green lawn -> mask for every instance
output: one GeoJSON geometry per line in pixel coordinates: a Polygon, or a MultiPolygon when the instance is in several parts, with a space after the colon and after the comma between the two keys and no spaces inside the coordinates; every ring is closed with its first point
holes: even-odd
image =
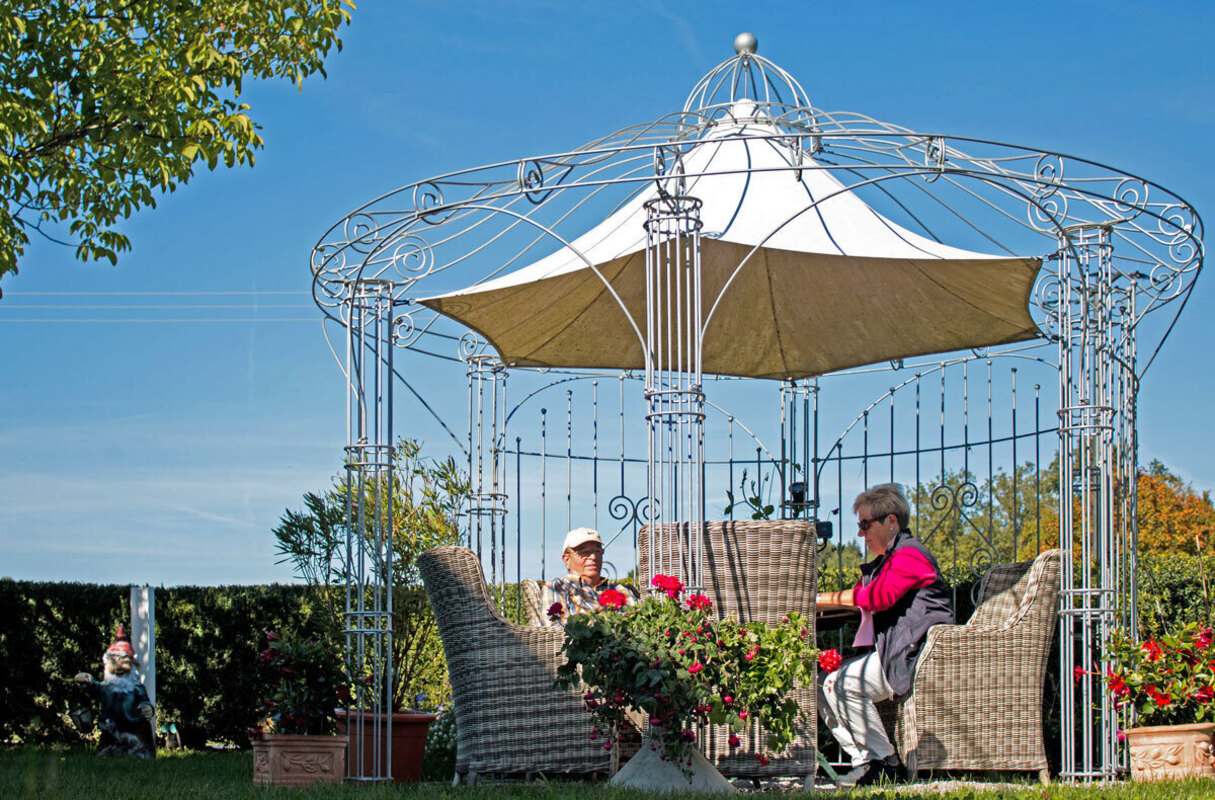
{"type": "MultiPolygon", "coordinates": [[[[86,800],[224,800],[243,798],[324,798],[347,797],[404,800],[642,800],[653,795],[612,790],[604,786],[576,782],[514,783],[457,787],[436,783],[400,787],[384,785],[347,785],[297,789],[256,789],[251,785],[252,757],[250,752],[178,752],[150,761],[98,758],[87,750],[14,747],[0,750],[0,798],[86,800]]],[[[895,791],[871,790],[848,793],[822,792],[825,797],[958,798],[1024,798],[1030,800],[1118,800],[1137,798],[1158,799],[1215,797],[1215,781],[1155,784],[1149,787],[1126,783],[1105,787],[1078,787],[1054,785],[1046,789],[1028,782],[1012,788],[1005,784],[984,788],[962,783],[942,790],[941,785],[902,787],[895,791]]]]}

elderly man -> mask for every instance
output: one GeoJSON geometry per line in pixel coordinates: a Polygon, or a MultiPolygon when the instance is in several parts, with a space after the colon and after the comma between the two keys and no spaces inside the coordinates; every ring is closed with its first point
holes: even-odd
{"type": "Polygon", "coordinates": [[[934,557],[909,529],[910,507],[899,484],[885,484],[868,489],[857,497],[852,507],[858,518],[859,534],[875,558],[861,567],[861,580],[853,589],[818,594],[818,603],[859,607],[862,622],[852,646],[869,651],[843,663],[838,670],[824,676],[818,690],[820,714],[839,743],[851,756],[854,769],[840,778],[840,785],[870,785],[902,778],[902,768],[874,703],[910,692],[918,657],[930,626],[953,622],[951,596],[934,557]]]}
{"type": "Polygon", "coordinates": [[[612,588],[624,595],[627,604],[639,601],[639,595],[633,586],[611,583],[602,574],[604,547],[599,533],[594,529],[582,527],[569,531],[564,540],[562,558],[568,573],[565,577],[552,579],[544,586],[541,595],[542,608],[548,611],[546,619],[548,625],[560,624],[568,615],[599,609],[601,593],[612,588]]]}

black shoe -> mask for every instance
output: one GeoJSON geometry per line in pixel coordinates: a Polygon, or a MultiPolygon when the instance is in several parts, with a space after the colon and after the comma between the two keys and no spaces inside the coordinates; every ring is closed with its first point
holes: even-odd
{"type": "Polygon", "coordinates": [[[896,756],[892,756],[883,760],[874,760],[867,763],[865,773],[856,779],[853,785],[857,787],[874,786],[884,784],[902,783],[905,779],[903,767],[896,756]]]}

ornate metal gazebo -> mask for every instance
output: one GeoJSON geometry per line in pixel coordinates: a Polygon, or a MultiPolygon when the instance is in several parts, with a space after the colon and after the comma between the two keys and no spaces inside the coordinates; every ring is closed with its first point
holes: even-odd
{"type": "MultiPolygon", "coordinates": [[[[1019,460],[1049,437],[1058,446],[1058,536],[1066,555],[1060,610],[1061,673],[1099,661],[1111,630],[1136,624],[1136,396],[1140,380],[1190,294],[1203,260],[1201,219],[1184,200],[1148,180],[1088,160],[986,140],[912,131],[858,114],[817,110],[794,78],[758,53],[754,36],[742,34],[731,57],[700,80],[678,113],[626,128],[574,150],[468,169],[403,186],[351,212],[324,234],[312,254],[315,301],[344,336],[349,418],[347,470],[353,484],[389,478],[395,430],[426,423],[442,430],[469,465],[468,537],[496,582],[523,575],[522,556],[547,550],[549,471],[564,471],[565,524],[603,505],[625,533],[645,522],[702,522],[709,504],[734,488],[752,463],[760,513],[837,518],[851,484],[913,468],[918,500],[923,460],[940,461],[941,490],[950,467],[964,479],[943,502],[975,525],[973,476],[985,451],[989,484],[998,459],[1011,460],[1015,496],[1019,460]],[[780,289],[755,306],[735,302],[743,324],[723,340],[726,310],[763,262],[778,287],[777,254],[798,251],[787,272],[818,290],[789,304],[790,326],[780,327],[780,289]],[[914,314],[925,335],[901,351],[831,311],[859,314],[878,297],[890,297],[889,313],[914,314]],[[881,392],[833,437],[820,437],[822,397],[844,376],[881,392]],[[779,366],[748,366],[718,357],[772,316],[779,366]],[[439,381],[444,370],[467,377],[468,416],[458,424],[417,381],[439,381]],[[939,377],[940,444],[922,437],[927,395],[939,377]],[[788,204],[746,223],[749,208],[793,187],[788,204]],[[777,402],[763,415],[745,396],[772,386],[778,380],[777,402]],[[755,416],[778,421],[779,447],[762,444],[755,416]],[[618,417],[620,456],[608,455],[607,418],[618,417]],[[1026,374],[1033,380],[1033,423],[1025,424],[1026,374]],[[916,305],[923,284],[941,288],[941,297],[916,305]],[[805,309],[839,327],[809,328],[805,309]],[[589,393],[588,414],[575,414],[576,391],[589,393]],[[809,245],[783,239],[801,225],[809,245]],[[508,402],[507,381],[522,386],[519,401],[508,402]],[[770,478],[771,508],[764,509],[765,469],[770,478]],[[803,361],[785,344],[804,339],[803,361]],[[864,249],[884,236],[892,249],[864,249]],[[1020,328],[1013,306],[1033,319],[1020,328]],[[927,278],[901,285],[909,270],[927,278]],[[613,319],[624,333],[604,333],[613,319]]],[[[363,712],[386,708],[391,676],[391,508],[351,507],[348,648],[371,657],[379,693],[365,696],[363,712]]],[[[1112,779],[1121,763],[1116,732],[1124,724],[1092,675],[1061,690],[1064,779],[1112,779]]],[[[990,524],[970,567],[981,569],[1003,556],[990,524]]],[[[1012,557],[1026,524],[1013,511],[1012,557]]],[[[693,552],[686,582],[699,580],[693,552]]],[[[742,360],[763,348],[748,341],[742,360]]]]}

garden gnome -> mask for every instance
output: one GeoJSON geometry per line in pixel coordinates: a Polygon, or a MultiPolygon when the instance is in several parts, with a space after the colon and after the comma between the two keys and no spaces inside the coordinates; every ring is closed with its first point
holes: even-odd
{"type": "Polygon", "coordinates": [[[152,758],[156,754],[152,723],[155,711],[147,692],[136,671],[137,664],[132,646],[123,627],[119,626],[114,641],[104,654],[104,681],[98,681],[89,673],[78,673],[73,680],[83,685],[101,701],[99,755],[132,755],[143,758],[152,758]]]}

